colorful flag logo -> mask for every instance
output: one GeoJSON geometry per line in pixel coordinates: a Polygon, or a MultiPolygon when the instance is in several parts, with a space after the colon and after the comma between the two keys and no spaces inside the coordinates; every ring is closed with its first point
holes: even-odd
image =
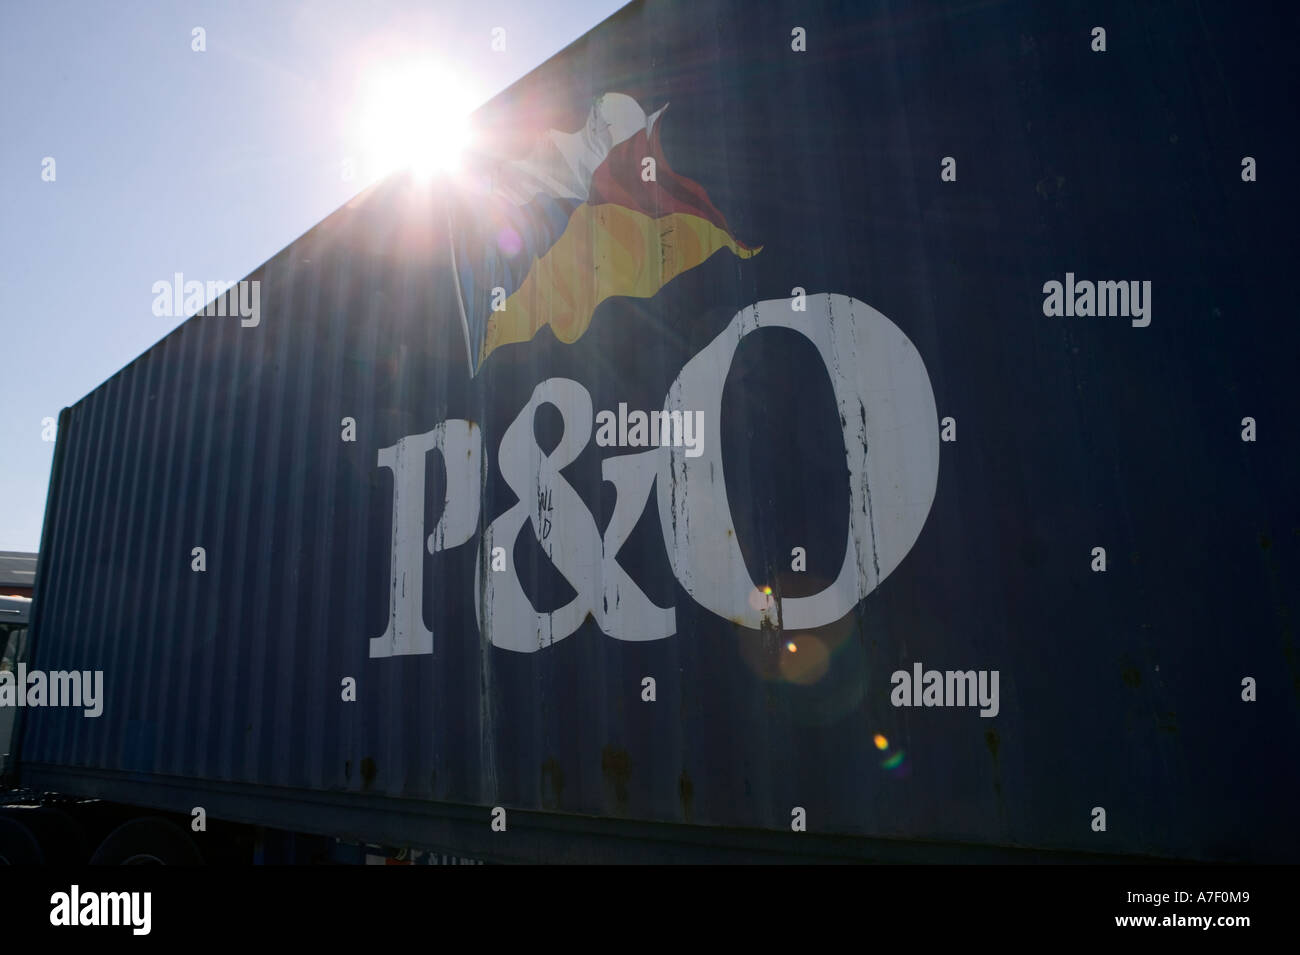
{"type": "Polygon", "coordinates": [[[475,373],[493,350],[507,344],[529,341],[546,325],[562,343],[573,343],[585,333],[599,304],[612,296],[651,297],[676,276],[699,265],[723,248],[744,259],[759,252],[735,239],[723,215],[713,205],[703,187],[672,170],[662,152],[658,129],[665,107],[648,116],[632,97],[611,92],[596,99],[584,128],[572,134],[549,129],[526,158],[502,163],[474,188],[462,191],[453,202],[449,225],[470,370],[475,373]]]}

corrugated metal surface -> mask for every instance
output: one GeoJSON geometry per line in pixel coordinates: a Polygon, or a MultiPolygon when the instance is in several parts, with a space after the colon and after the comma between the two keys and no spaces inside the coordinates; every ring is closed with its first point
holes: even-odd
{"type": "MultiPolygon", "coordinates": [[[[104,716],[28,709],[22,755],[32,779],[73,766],[87,792],[304,793],[304,803],[363,807],[359,835],[381,841],[387,812],[436,814],[454,804],[789,832],[794,806],[806,809],[809,832],[1203,858],[1294,859],[1300,834],[1294,601],[1297,583],[1295,329],[1290,313],[1297,202],[1286,168],[1295,151],[1295,77],[1259,47],[1296,13],[1171,5],[692,3],[634,4],[489,104],[477,117],[483,144],[519,157],[543,130],[579,130],[596,96],[622,92],[659,118],[664,156],[706,191],[736,237],[763,250],[747,260],[722,250],[648,298],[610,298],[572,345],[550,334],[497,350],[470,376],[440,197],[392,180],[336,213],[249,278],[262,281],[260,325],[195,317],[64,415],[38,583],[33,667],[104,670],[104,716]],[[502,437],[544,379],[578,381],[596,409],[661,409],[674,379],[751,304],[790,298],[794,287],[869,304],[907,337],[935,399],[932,410],[879,362],[886,328],[813,300],[830,363],[798,332],[770,328],[740,341],[704,440],[719,442],[730,522],[680,468],[660,470],[617,561],[655,606],[675,610],[671,637],[614,639],[590,616],[577,632],[527,653],[492,644],[528,643],[517,617],[477,619],[476,604],[500,598],[491,569],[476,588],[477,542],[518,500],[500,465],[502,437]],[[381,451],[452,418],[473,421],[482,437],[482,500],[473,536],[423,559],[423,618],[434,635],[432,654],[371,657],[389,616],[394,471],[376,465],[381,451]],[[814,630],[753,629],[714,612],[739,567],[791,609],[835,580],[847,558],[872,591],[842,619],[814,630]],[[914,665],[1000,672],[1000,712],[891,706],[891,674],[914,665]],[[1150,280],[1152,320],[1044,317],[1044,284],[1069,272],[1085,280],[1150,280]],[[673,574],[701,538],[700,515],[728,525],[744,556],[673,574]],[[860,425],[837,401],[829,376],[871,368],[860,425]],[[851,505],[862,499],[873,558],[845,543],[851,505]],[[883,427],[863,484],[849,482],[853,452],[883,427]],[[932,505],[923,486],[927,447],[940,455],[932,505]],[[700,502],[693,530],[670,520],[679,502],[700,502]],[[938,424],[916,416],[955,417],[957,441],[937,443],[938,424]],[[1259,182],[1241,181],[1240,158],[1258,157],[1259,182]],[[1241,702],[1244,676],[1259,680],[1259,702],[1241,702]],[[957,158],[957,182],[940,182],[943,156],[957,158]],[[1095,25],[1108,29],[1106,53],[1089,50],[1095,25]],[[1090,571],[1093,547],[1107,548],[1107,572],[1090,571]],[[1246,415],[1258,420],[1258,442],[1239,438],[1246,415]],[[806,29],[807,53],[791,51],[791,28],[806,29]],[[807,549],[807,571],[790,571],[792,548],[807,549]],[[191,571],[193,547],[206,548],[207,572],[191,571]],[[357,702],[340,700],[344,678],[356,678],[357,702]],[[1107,832],[1090,827],[1095,806],[1107,809],[1107,832]],[[340,440],[343,418],[356,419],[356,442],[340,440]],[[657,701],[641,700],[645,676],[657,680],[657,701]]],[[[601,461],[636,452],[579,442],[561,477],[583,500],[552,512],[565,544],[548,560],[527,523],[509,546],[511,572],[541,612],[574,599],[562,569],[616,510],[601,461]]],[[[424,486],[427,534],[440,519],[445,482],[435,454],[424,486]]],[[[534,430],[542,449],[562,439],[554,414],[534,430]]],[[[521,451],[535,473],[548,452],[521,451]]]]}

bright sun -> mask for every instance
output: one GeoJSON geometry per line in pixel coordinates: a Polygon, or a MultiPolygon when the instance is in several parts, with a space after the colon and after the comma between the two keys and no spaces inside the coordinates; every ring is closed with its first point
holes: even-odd
{"type": "Polygon", "coordinates": [[[357,127],[362,157],[362,173],[367,181],[374,181],[398,170],[409,169],[418,180],[426,181],[435,174],[453,172],[458,168],[462,152],[468,144],[468,114],[473,105],[455,77],[430,60],[418,60],[393,66],[379,66],[368,76],[362,95],[357,127]]]}

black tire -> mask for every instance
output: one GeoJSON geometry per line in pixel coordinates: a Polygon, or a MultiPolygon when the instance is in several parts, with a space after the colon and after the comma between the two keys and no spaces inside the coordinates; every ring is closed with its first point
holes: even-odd
{"type": "Polygon", "coordinates": [[[177,825],[163,818],[145,817],[132,820],[120,826],[108,835],[90,859],[90,865],[105,866],[152,864],[179,866],[196,866],[205,864],[201,854],[187,833],[177,825]]]}
{"type": "Polygon", "coordinates": [[[51,807],[41,807],[22,811],[21,821],[30,829],[40,845],[46,864],[53,865],[85,865],[89,851],[83,828],[72,815],[62,809],[51,807]]]}
{"type": "Polygon", "coordinates": [[[45,856],[36,837],[30,828],[10,814],[0,814],[0,865],[44,865],[45,856]]]}

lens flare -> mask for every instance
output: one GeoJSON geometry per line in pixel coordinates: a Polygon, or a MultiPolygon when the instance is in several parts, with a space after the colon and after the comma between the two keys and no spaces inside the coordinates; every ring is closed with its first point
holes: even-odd
{"type": "MultiPolygon", "coordinates": [[[[784,699],[791,707],[796,723],[801,726],[825,726],[836,722],[860,705],[868,682],[863,678],[867,665],[859,642],[851,639],[856,630],[852,615],[818,629],[815,633],[782,629],[780,624],[777,592],[790,593],[790,581],[777,577],[766,582],[753,582],[746,597],[754,615],[743,620],[732,618],[738,624],[735,647],[742,661],[759,679],[784,686],[789,692],[784,699]],[[800,692],[819,685],[819,693],[800,692]],[[836,652],[840,654],[839,667],[833,665],[836,652]]],[[[834,583],[800,575],[797,589],[815,594],[834,583]]]]}
{"type": "Polygon", "coordinates": [[[750,591],[748,598],[748,603],[756,612],[771,614],[775,609],[775,599],[772,595],[772,591],[770,585],[750,591]]]}
{"type": "Polygon", "coordinates": [[[905,752],[900,750],[881,762],[881,767],[890,770],[897,770],[903,764],[905,757],[905,752]]]}
{"type": "Polygon", "coordinates": [[[888,748],[888,741],[886,737],[881,734],[875,734],[874,739],[874,743],[878,750],[884,750],[888,748]]]}
{"type": "Polygon", "coordinates": [[[830,653],[824,642],[817,637],[806,633],[800,633],[783,645],[786,651],[778,655],[778,671],[781,679],[791,684],[802,686],[810,686],[818,682],[826,675],[829,665],[830,653]]]}
{"type": "Polygon", "coordinates": [[[498,247],[505,255],[513,257],[521,251],[522,247],[522,240],[518,233],[510,227],[506,226],[498,232],[497,241],[498,247]]]}

